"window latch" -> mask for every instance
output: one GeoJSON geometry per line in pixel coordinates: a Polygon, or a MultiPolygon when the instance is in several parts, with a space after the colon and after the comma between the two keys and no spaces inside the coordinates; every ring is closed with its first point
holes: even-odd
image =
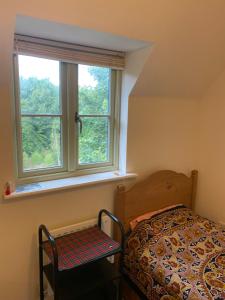
{"type": "Polygon", "coordinates": [[[77,111],[75,114],[75,122],[78,123],[79,123],[80,134],[82,134],[83,125],[82,120],[79,114],[78,113],[77,111]]]}

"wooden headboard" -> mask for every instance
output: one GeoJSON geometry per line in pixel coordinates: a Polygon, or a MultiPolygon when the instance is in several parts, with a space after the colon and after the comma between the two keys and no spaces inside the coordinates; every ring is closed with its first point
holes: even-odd
{"type": "MultiPolygon", "coordinates": [[[[144,180],[135,184],[132,188],[126,191],[125,185],[118,185],[114,205],[115,205],[114,210],[116,216],[123,222],[126,233],[129,228],[129,222],[136,217],[144,213],[160,209],[170,205],[181,203],[193,209],[196,193],[198,171],[195,170],[191,172],[191,176],[189,177],[184,174],[168,170],[162,170],[154,173],[144,180]]],[[[115,231],[115,236],[117,239],[117,235],[115,231]]]]}

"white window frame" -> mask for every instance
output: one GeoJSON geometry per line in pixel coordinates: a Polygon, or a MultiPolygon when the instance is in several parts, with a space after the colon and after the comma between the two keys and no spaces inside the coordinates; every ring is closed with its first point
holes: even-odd
{"type": "MultiPolygon", "coordinates": [[[[59,61],[60,65],[60,83],[61,109],[62,131],[61,130],[62,143],[61,147],[63,167],[56,167],[26,171],[23,170],[22,144],[21,123],[20,97],[19,86],[19,76],[18,55],[25,54],[17,52],[19,53],[14,54],[14,83],[15,105],[15,137],[16,141],[15,143],[16,170],[17,184],[22,184],[62,178],[117,170],[119,161],[119,143],[120,121],[120,109],[121,87],[121,81],[122,75],[120,70],[111,69],[110,109],[110,113],[106,115],[95,115],[99,117],[107,117],[110,121],[110,135],[109,148],[110,158],[108,162],[91,164],[79,165],[78,162],[78,127],[74,120],[75,112],[78,111],[78,64],[69,62],[63,62],[59,61]]],[[[94,115],[80,115],[80,117],[89,117],[94,115]]],[[[41,56],[42,58],[53,59],[50,57],[46,57],[41,56]]],[[[31,55],[34,57],[39,57],[36,55],[31,55]]]]}

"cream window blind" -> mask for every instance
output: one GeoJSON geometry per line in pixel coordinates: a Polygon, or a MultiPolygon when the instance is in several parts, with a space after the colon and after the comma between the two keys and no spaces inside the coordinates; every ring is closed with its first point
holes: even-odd
{"type": "Polygon", "coordinates": [[[104,49],[86,46],[68,43],[39,38],[23,35],[16,34],[14,41],[14,49],[15,53],[19,54],[56,59],[60,61],[93,65],[103,66],[121,70],[125,68],[125,53],[123,52],[104,49]]]}

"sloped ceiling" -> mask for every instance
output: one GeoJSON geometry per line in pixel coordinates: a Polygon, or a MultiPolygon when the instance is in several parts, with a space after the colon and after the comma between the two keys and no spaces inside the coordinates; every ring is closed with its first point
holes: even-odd
{"type": "Polygon", "coordinates": [[[69,24],[125,36],[129,38],[154,43],[154,47],[133,91],[133,95],[142,96],[173,96],[194,97],[201,96],[209,86],[225,68],[225,0],[115,0],[111,1],[99,0],[77,0],[57,1],[50,0],[46,1],[24,1],[8,0],[14,4],[13,8],[15,13],[69,24]]]}
{"type": "MultiPolygon", "coordinates": [[[[154,38],[155,46],[149,59],[139,79],[133,94],[146,96],[150,95],[159,96],[184,96],[188,97],[193,96],[201,96],[209,86],[225,68],[225,1],[180,1],[180,5],[171,7],[171,1],[168,1],[166,6],[150,21],[148,26],[160,28],[154,38]],[[160,18],[160,24],[156,18],[160,18]]],[[[149,30],[154,32],[154,29],[149,30]]]]}

